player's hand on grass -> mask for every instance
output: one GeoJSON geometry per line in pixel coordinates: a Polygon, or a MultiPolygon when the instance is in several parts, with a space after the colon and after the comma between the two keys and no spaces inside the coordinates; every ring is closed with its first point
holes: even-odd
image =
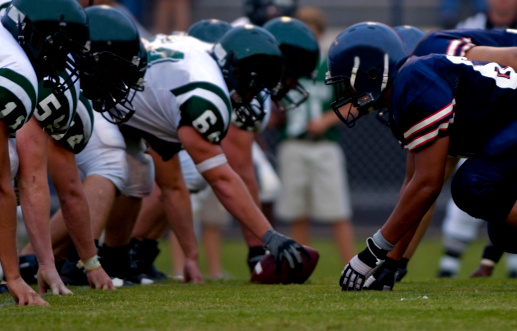
{"type": "Polygon", "coordinates": [[[197,259],[187,258],[185,260],[183,282],[186,283],[191,282],[195,284],[199,284],[204,282],[204,280],[202,274],[200,270],[199,264],[197,259]]]}
{"type": "Polygon", "coordinates": [[[300,270],[303,266],[301,254],[305,254],[306,258],[310,259],[310,255],[303,246],[292,239],[279,233],[272,229],[270,229],[263,235],[262,241],[265,249],[269,251],[275,258],[276,268],[276,272],[280,274],[281,270],[282,260],[286,258],[290,271],[300,270]]]}
{"type": "Polygon", "coordinates": [[[58,273],[54,264],[47,265],[43,264],[40,264],[38,270],[37,277],[37,281],[40,294],[45,294],[49,289],[54,295],[65,294],[73,294],[65,285],[61,279],[58,273]]]}
{"type": "Polygon", "coordinates": [[[388,251],[382,249],[377,245],[375,243],[372,237],[367,238],[367,248],[352,258],[342,271],[339,283],[343,291],[361,290],[364,285],[366,279],[374,273],[378,267],[382,265],[388,251]]]}
{"type": "Polygon", "coordinates": [[[16,304],[20,306],[29,305],[48,305],[48,303],[37,293],[20,277],[7,281],[6,285],[16,304]]]}
{"type": "Polygon", "coordinates": [[[109,276],[102,267],[99,267],[94,269],[86,271],[86,275],[91,288],[94,289],[111,290],[115,290],[116,288],[113,283],[109,276]]]}
{"type": "Polygon", "coordinates": [[[397,278],[398,272],[397,261],[389,258],[386,258],[385,262],[368,278],[367,278],[363,288],[366,290],[375,290],[380,291],[393,290],[397,278]]]}

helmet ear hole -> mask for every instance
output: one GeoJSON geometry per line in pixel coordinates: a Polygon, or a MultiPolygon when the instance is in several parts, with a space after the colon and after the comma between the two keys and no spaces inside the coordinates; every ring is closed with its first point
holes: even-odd
{"type": "Polygon", "coordinates": [[[378,70],[375,68],[371,68],[368,72],[368,77],[371,79],[376,79],[378,75],[378,70]]]}
{"type": "Polygon", "coordinates": [[[238,68],[235,68],[233,71],[233,76],[238,79],[242,77],[243,75],[242,70],[238,68]]]}

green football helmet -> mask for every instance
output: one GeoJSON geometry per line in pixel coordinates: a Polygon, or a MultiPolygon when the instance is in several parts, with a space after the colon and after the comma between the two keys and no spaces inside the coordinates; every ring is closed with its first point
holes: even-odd
{"type": "Polygon", "coordinates": [[[88,51],[89,39],[88,20],[84,11],[77,1],[73,0],[13,0],[1,18],[2,25],[9,31],[22,47],[31,62],[39,80],[45,78],[46,82],[58,93],[67,90],[70,82],[61,82],[55,71],[67,69],[72,73],[70,79],[77,79],[78,73],[73,58],[68,55],[83,55],[88,51]]]}
{"type": "Polygon", "coordinates": [[[263,118],[265,114],[265,110],[258,111],[250,109],[249,104],[258,93],[266,89],[271,90],[278,85],[284,70],[284,58],[274,37],[265,29],[252,25],[246,25],[230,29],[212,49],[212,55],[217,62],[222,72],[230,94],[232,105],[240,121],[247,125],[263,118]]]}
{"type": "Polygon", "coordinates": [[[272,92],[272,100],[277,102],[283,100],[282,108],[288,109],[297,107],[308,99],[309,94],[303,86],[298,81],[299,78],[304,77],[314,79],[316,69],[318,64],[320,51],[318,42],[315,36],[308,26],[302,22],[294,18],[286,17],[279,17],[269,21],[264,25],[264,29],[268,30],[276,39],[283,54],[286,60],[286,66],[284,75],[280,83],[272,92]],[[290,90],[291,93],[287,94],[290,90]]]}
{"type": "Polygon", "coordinates": [[[90,23],[90,37],[91,41],[90,52],[84,59],[81,74],[81,84],[84,96],[92,101],[94,110],[102,113],[105,118],[114,123],[119,123],[127,121],[135,111],[131,103],[136,90],[143,90],[143,78],[147,65],[147,53],[142,43],[136,26],[127,15],[116,9],[108,6],[92,6],[85,9],[90,23]]]}
{"type": "Polygon", "coordinates": [[[216,19],[206,19],[197,22],[190,26],[187,31],[187,34],[200,40],[209,43],[215,43],[219,41],[226,32],[232,28],[232,25],[224,21],[216,19]]]}

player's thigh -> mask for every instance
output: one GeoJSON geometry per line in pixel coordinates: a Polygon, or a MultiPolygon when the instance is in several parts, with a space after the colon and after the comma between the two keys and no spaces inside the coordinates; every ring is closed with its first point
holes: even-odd
{"type": "Polygon", "coordinates": [[[517,156],[515,152],[509,152],[497,157],[482,155],[472,157],[466,161],[457,171],[453,178],[451,185],[451,190],[453,198],[458,207],[474,217],[482,219],[491,222],[504,222],[514,205],[517,199],[517,156]]]}
{"type": "Polygon", "coordinates": [[[99,130],[95,129],[90,140],[84,149],[76,155],[76,162],[83,178],[93,175],[99,175],[111,181],[116,186],[118,190],[122,191],[128,178],[128,167],[126,157],[125,144],[121,134],[113,124],[108,124],[112,126],[106,128],[109,130],[99,130]]]}

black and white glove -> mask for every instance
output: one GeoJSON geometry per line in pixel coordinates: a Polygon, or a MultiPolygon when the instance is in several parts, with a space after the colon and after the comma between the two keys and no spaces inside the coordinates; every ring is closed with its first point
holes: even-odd
{"type": "Polygon", "coordinates": [[[274,256],[276,265],[276,273],[280,274],[281,270],[282,260],[286,259],[289,265],[289,270],[294,271],[299,270],[303,267],[301,254],[305,254],[306,258],[310,259],[310,255],[303,246],[299,244],[292,239],[279,233],[272,229],[270,229],[263,235],[262,241],[265,249],[269,251],[274,256]]]}
{"type": "Polygon", "coordinates": [[[366,290],[370,290],[385,291],[392,290],[395,285],[396,280],[398,276],[398,261],[394,260],[390,258],[386,258],[385,262],[367,279],[363,288],[366,290]]]}
{"type": "Polygon", "coordinates": [[[388,251],[383,249],[376,245],[372,237],[370,237],[366,240],[367,248],[362,251],[357,255],[352,258],[342,271],[339,283],[343,291],[361,290],[366,279],[374,273],[376,269],[382,265],[388,251]]]}

